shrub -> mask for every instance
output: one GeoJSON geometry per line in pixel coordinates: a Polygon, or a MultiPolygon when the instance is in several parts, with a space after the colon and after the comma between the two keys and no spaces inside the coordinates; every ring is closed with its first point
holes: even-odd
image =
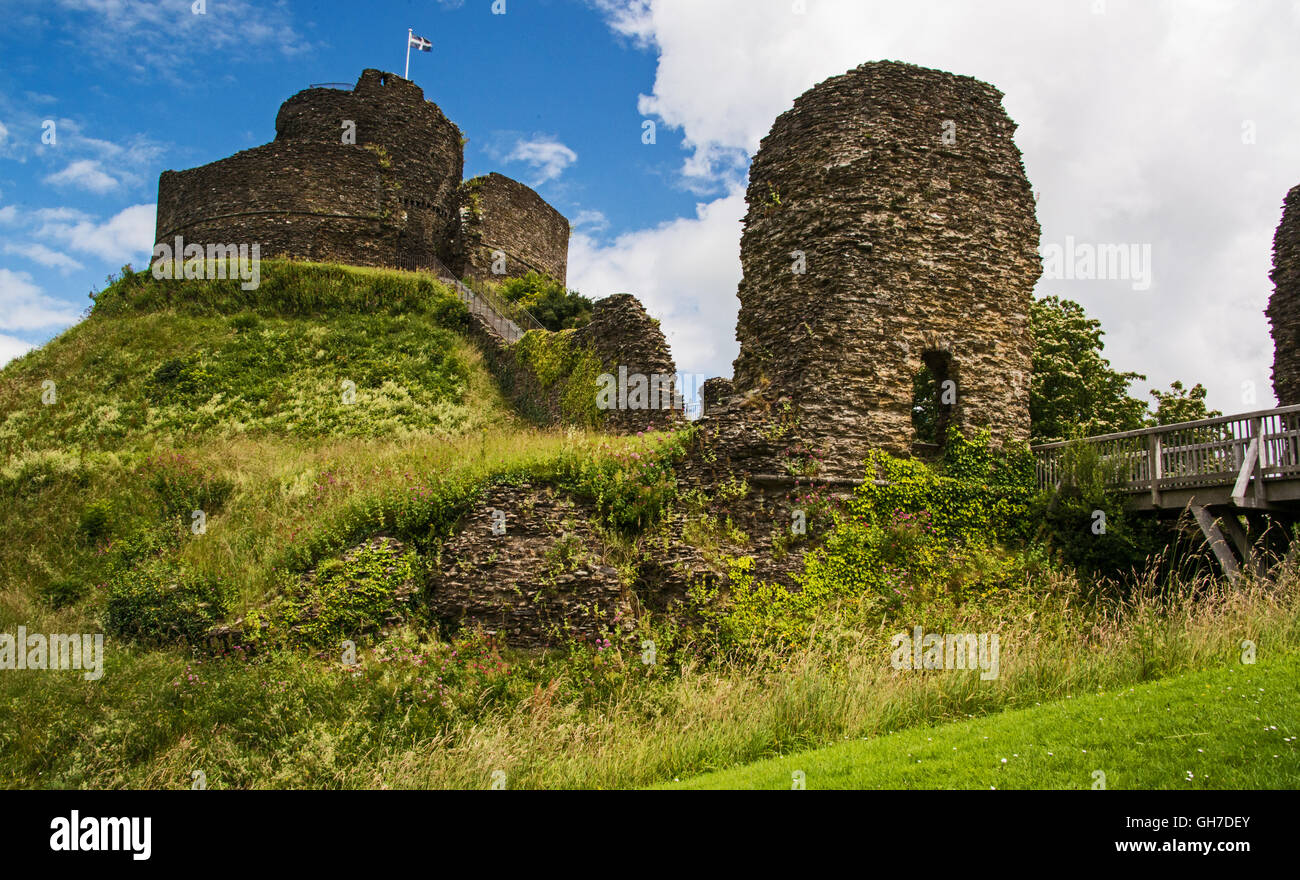
{"type": "Polygon", "coordinates": [[[1159,552],[1164,543],[1158,521],[1129,516],[1124,509],[1123,497],[1109,488],[1118,480],[1120,464],[1105,462],[1096,447],[1079,441],[1066,448],[1062,462],[1062,479],[1059,488],[1041,493],[1035,500],[1031,514],[1032,520],[1040,524],[1037,531],[1038,539],[1066,564],[1088,573],[1112,575],[1134,569],[1159,552]]]}
{"type": "Polygon", "coordinates": [[[684,451],[684,434],[678,433],[643,444],[640,448],[620,446],[611,448],[599,448],[592,453],[574,457],[567,462],[561,481],[562,487],[595,504],[602,523],[606,527],[628,534],[644,531],[659,520],[675,498],[677,486],[673,463],[684,451]]]}
{"type": "Polygon", "coordinates": [[[257,315],[251,312],[246,312],[234,316],[230,321],[230,326],[237,332],[247,332],[260,328],[261,322],[257,315]]]}
{"type": "Polygon", "coordinates": [[[591,320],[592,301],[575,291],[568,290],[559,282],[545,275],[535,272],[530,272],[522,277],[508,279],[501,284],[499,290],[505,300],[528,310],[547,330],[556,331],[584,326],[591,320]]]}
{"type": "Polygon", "coordinates": [[[866,457],[866,481],[859,487],[849,505],[849,514],[871,523],[886,523],[899,511],[929,515],[933,526],[948,542],[958,545],[977,545],[1000,541],[1021,543],[1029,536],[1029,505],[1034,493],[1032,453],[1022,446],[993,451],[987,431],[968,439],[950,428],[942,461],[932,466],[915,459],[899,459],[877,451],[866,457]]]}
{"type": "Polygon", "coordinates": [[[108,582],[104,621],[107,631],[120,637],[154,645],[181,642],[198,643],[208,631],[230,612],[236,591],[214,577],[201,575],[170,559],[152,558],[139,565],[118,571],[108,582]]]}
{"type": "Polygon", "coordinates": [[[278,599],[264,612],[249,616],[251,636],[272,642],[323,648],[337,647],[343,640],[359,641],[404,614],[407,604],[418,590],[419,556],[413,551],[401,551],[396,543],[380,541],[364,544],[342,558],[324,561],[295,588],[278,599]]]}
{"type": "Polygon", "coordinates": [[[89,584],[85,578],[73,576],[56,579],[48,583],[42,590],[42,598],[52,609],[57,610],[74,605],[87,595],[89,591],[89,584]]]}
{"type": "Polygon", "coordinates": [[[185,358],[172,358],[165,361],[156,368],[150,377],[148,395],[151,401],[158,404],[185,401],[205,392],[211,385],[211,375],[200,363],[198,357],[193,356],[185,358]]]}
{"type": "Polygon", "coordinates": [[[77,533],[81,540],[92,547],[96,546],[111,533],[112,526],[113,502],[109,499],[102,499],[91,503],[84,508],[78,520],[77,533]]]}
{"type": "Polygon", "coordinates": [[[866,459],[866,479],[843,506],[829,508],[834,524],[823,545],[805,556],[804,571],[793,576],[798,588],[756,581],[748,557],[731,562],[729,595],[723,605],[711,607],[713,596],[704,596],[703,616],[712,622],[725,646],[742,650],[774,643],[789,646],[807,641],[812,624],[832,606],[841,605],[857,620],[899,616],[914,608],[929,608],[939,603],[960,604],[996,589],[1021,583],[1034,563],[1023,551],[1003,549],[1022,545],[1028,529],[1033,469],[1027,449],[991,450],[987,432],[968,439],[950,430],[944,460],[934,465],[873,451],[866,459]]]}

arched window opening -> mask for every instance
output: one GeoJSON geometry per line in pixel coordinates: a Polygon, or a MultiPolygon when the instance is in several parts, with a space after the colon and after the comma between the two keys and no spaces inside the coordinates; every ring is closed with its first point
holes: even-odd
{"type": "Polygon", "coordinates": [[[934,350],[925,352],[922,356],[923,365],[915,375],[913,381],[912,419],[915,443],[922,448],[933,447],[935,451],[941,450],[947,435],[949,425],[953,423],[957,402],[957,386],[954,366],[950,352],[934,350]]]}

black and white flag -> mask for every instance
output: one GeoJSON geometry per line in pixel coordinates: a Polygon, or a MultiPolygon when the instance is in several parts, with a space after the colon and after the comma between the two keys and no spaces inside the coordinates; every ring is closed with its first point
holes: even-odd
{"type": "Polygon", "coordinates": [[[411,34],[409,37],[409,46],[425,52],[431,51],[432,45],[431,41],[421,37],[411,34]]]}

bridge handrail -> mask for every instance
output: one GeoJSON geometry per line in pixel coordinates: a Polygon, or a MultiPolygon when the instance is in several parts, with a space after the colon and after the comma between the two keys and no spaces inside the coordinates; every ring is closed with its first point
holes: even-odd
{"type": "Polygon", "coordinates": [[[1293,405],[1205,419],[1144,428],[1130,431],[1091,436],[1032,445],[1031,451],[1046,450],[1067,447],[1078,442],[1090,443],[1167,433],[1179,430],[1199,428],[1276,415],[1294,413],[1300,413],[1300,405],[1293,405]]]}
{"type": "Polygon", "coordinates": [[[1033,445],[1038,487],[1046,489],[1061,483],[1066,450],[1077,443],[1098,449],[1102,460],[1115,470],[1108,482],[1129,492],[1150,491],[1155,502],[1163,490],[1211,486],[1232,486],[1234,499],[1240,497],[1253,478],[1259,492],[1265,479],[1300,479],[1300,406],[1287,406],[1063,441],[1033,445]]]}

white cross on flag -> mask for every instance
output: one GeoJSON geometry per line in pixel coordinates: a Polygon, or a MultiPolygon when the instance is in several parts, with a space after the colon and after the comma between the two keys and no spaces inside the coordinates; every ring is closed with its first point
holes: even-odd
{"type": "Polygon", "coordinates": [[[421,37],[412,34],[409,38],[409,46],[425,52],[431,51],[432,45],[431,41],[421,37]]]}

